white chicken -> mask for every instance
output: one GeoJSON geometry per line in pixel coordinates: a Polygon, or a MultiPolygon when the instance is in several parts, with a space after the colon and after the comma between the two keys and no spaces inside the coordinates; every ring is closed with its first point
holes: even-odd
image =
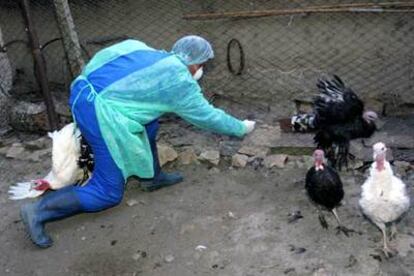
{"type": "Polygon", "coordinates": [[[359,200],[359,204],[364,214],[375,224],[379,227],[383,235],[383,250],[386,256],[389,257],[395,253],[388,245],[388,242],[386,230],[386,224],[390,223],[392,224],[391,233],[392,238],[396,233],[395,221],[404,213],[407,211],[410,205],[410,200],[407,194],[406,185],[399,178],[394,175],[389,162],[386,161],[386,153],[387,149],[384,143],[379,142],[373,145],[373,159],[374,161],[370,169],[370,175],[362,186],[361,200],[359,200]]]}
{"type": "Polygon", "coordinates": [[[85,171],[80,165],[79,160],[81,156],[81,133],[74,123],[70,123],[65,126],[59,131],[49,132],[48,135],[52,140],[52,169],[43,179],[39,179],[26,182],[19,183],[9,188],[10,199],[15,200],[38,197],[39,196],[49,189],[56,190],[75,183],[79,183],[85,180],[85,171]]]}

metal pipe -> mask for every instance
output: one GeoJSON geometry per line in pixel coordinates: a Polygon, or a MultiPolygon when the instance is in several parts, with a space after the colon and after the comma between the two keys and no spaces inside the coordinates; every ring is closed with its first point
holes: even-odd
{"type": "Polygon", "coordinates": [[[336,13],[353,12],[386,13],[409,13],[413,12],[414,3],[394,2],[396,3],[365,3],[343,4],[333,5],[313,6],[301,8],[270,10],[237,11],[233,12],[202,13],[185,14],[182,19],[193,20],[227,19],[248,18],[274,16],[281,16],[297,14],[316,13],[336,13]]]}
{"type": "Polygon", "coordinates": [[[35,67],[35,71],[34,69],[36,79],[42,91],[46,106],[48,118],[49,126],[51,130],[56,130],[58,126],[58,118],[56,113],[54,107],[53,99],[48,86],[48,81],[47,77],[46,66],[37,34],[33,23],[30,9],[30,5],[28,0],[21,0],[20,4],[22,13],[25,21],[26,29],[29,39],[32,50],[32,54],[35,67]]]}

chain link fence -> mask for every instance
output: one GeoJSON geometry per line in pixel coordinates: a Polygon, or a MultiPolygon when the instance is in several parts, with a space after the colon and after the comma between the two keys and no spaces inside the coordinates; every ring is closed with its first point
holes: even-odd
{"type": "MultiPolygon", "coordinates": [[[[314,0],[310,1],[228,0],[163,0],[157,1],[73,0],[68,2],[86,60],[100,49],[126,38],[135,38],[143,41],[155,48],[169,50],[176,39],[186,34],[199,34],[212,42],[215,50],[215,58],[208,67],[202,84],[206,91],[217,94],[223,98],[241,102],[257,102],[276,107],[274,116],[287,117],[293,112],[290,107],[293,99],[312,96],[316,90],[315,83],[318,77],[334,74],[338,75],[364,98],[385,104],[394,103],[396,107],[405,104],[411,108],[414,104],[412,89],[414,79],[412,46],[414,41],[414,4],[410,1],[354,1],[314,0]]],[[[38,100],[42,97],[34,77],[32,56],[18,1],[4,0],[0,2],[0,26],[3,36],[1,55],[8,57],[11,69],[5,69],[5,61],[0,64],[0,83],[3,91],[12,74],[12,86],[8,93],[19,99],[34,97],[38,100]]],[[[52,91],[56,91],[66,97],[71,78],[54,12],[53,0],[31,1],[32,13],[46,63],[49,83],[52,91]]]]}

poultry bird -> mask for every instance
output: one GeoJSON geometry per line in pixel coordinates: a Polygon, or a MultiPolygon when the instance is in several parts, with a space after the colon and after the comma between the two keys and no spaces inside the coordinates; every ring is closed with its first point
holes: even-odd
{"type": "Polygon", "coordinates": [[[322,149],[318,149],[313,152],[314,164],[308,171],[306,175],[306,179],[305,188],[309,197],[317,208],[319,216],[319,220],[323,228],[327,229],[328,225],[320,207],[323,207],[332,212],[338,223],[337,229],[343,232],[347,237],[349,232],[354,231],[343,226],[340,220],[336,210],[344,196],[343,184],[336,170],[328,165],[324,164],[324,153],[322,149]]]}
{"type": "Polygon", "coordinates": [[[387,149],[384,143],[380,142],[373,145],[373,162],[371,166],[369,176],[362,186],[362,192],[359,204],[363,213],[382,231],[383,237],[383,250],[386,257],[391,256],[396,252],[389,247],[386,230],[386,224],[392,223],[391,236],[396,236],[396,227],[395,223],[398,218],[409,209],[410,204],[410,200],[406,190],[406,185],[397,177],[393,173],[390,163],[386,161],[386,153],[387,149]]]}
{"type": "Polygon", "coordinates": [[[318,80],[317,85],[320,94],[313,100],[313,112],[309,114],[299,114],[292,117],[291,124],[294,131],[304,132],[311,130],[317,130],[313,140],[317,145],[317,147],[324,150],[331,165],[341,170],[343,165],[348,166],[349,145],[350,140],[358,138],[368,138],[375,132],[376,128],[375,122],[379,116],[373,111],[364,111],[364,103],[355,93],[351,88],[347,87],[344,83],[338,76],[334,75],[332,80],[318,80]]]}
{"type": "Polygon", "coordinates": [[[66,186],[78,183],[85,183],[89,177],[89,173],[93,171],[93,155],[89,146],[81,135],[79,130],[73,122],[64,126],[60,131],[49,132],[48,135],[52,140],[52,168],[48,174],[43,178],[26,182],[22,182],[10,187],[9,191],[10,199],[15,200],[38,197],[48,190],[55,190],[60,189],[66,186]]]}

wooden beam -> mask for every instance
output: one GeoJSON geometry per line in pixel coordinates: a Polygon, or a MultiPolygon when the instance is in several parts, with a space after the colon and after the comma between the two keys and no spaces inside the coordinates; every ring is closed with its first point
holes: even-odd
{"type": "Polygon", "coordinates": [[[349,4],[327,5],[314,6],[302,8],[267,10],[241,11],[229,12],[205,13],[199,13],[187,14],[183,16],[183,19],[192,20],[230,19],[276,16],[281,16],[311,13],[343,13],[347,12],[360,13],[395,13],[414,12],[414,7],[414,3],[402,2],[390,2],[388,3],[353,3],[349,4]]]}
{"type": "Polygon", "coordinates": [[[85,62],[82,56],[82,51],[77,32],[75,31],[75,27],[68,2],[67,0],[53,0],[55,8],[55,12],[59,28],[62,38],[66,56],[68,61],[71,74],[72,78],[73,78],[80,74],[85,64],[85,62]]]}
{"type": "Polygon", "coordinates": [[[30,4],[28,0],[22,0],[20,2],[23,15],[26,26],[29,39],[32,51],[32,55],[34,60],[34,71],[36,79],[43,93],[44,98],[47,110],[49,126],[51,130],[56,130],[58,127],[58,118],[54,106],[53,99],[48,86],[48,81],[45,61],[42,53],[41,48],[35,27],[33,22],[30,8],[30,4]]]}

